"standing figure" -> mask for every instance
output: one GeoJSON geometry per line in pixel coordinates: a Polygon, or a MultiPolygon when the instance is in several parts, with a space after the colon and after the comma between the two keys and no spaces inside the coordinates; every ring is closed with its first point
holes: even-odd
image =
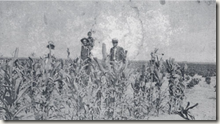
{"type": "Polygon", "coordinates": [[[88,47],[88,42],[89,42],[87,38],[84,38],[82,39],[81,40],[82,45],[81,50],[81,58],[83,61],[89,57],[90,53],[90,51],[88,47]]]}
{"type": "Polygon", "coordinates": [[[81,39],[82,44],[81,51],[81,58],[84,64],[88,64],[87,65],[85,68],[86,73],[89,75],[91,71],[91,57],[90,59],[91,55],[89,46],[89,42],[87,38],[82,38],[84,39],[81,39]]]}
{"type": "Polygon", "coordinates": [[[52,56],[52,50],[56,49],[55,48],[55,46],[53,42],[54,41],[49,41],[47,47],[49,49],[48,58],[51,58],[52,56]]]}
{"type": "Polygon", "coordinates": [[[87,37],[88,41],[88,46],[90,50],[92,50],[94,46],[94,40],[92,36],[92,32],[90,30],[87,35],[88,35],[88,39],[87,37]]]}
{"type": "Polygon", "coordinates": [[[116,39],[112,39],[113,46],[110,51],[110,61],[118,61],[116,62],[121,61],[123,61],[125,57],[125,53],[123,48],[119,46],[118,45],[118,40],[116,39]]]}

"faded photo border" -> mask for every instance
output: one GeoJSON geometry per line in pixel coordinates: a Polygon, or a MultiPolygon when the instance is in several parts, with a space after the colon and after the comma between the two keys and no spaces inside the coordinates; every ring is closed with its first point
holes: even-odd
{"type": "MultiPolygon", "coordinates": [[[[197,120],[193,121],[177,121],[175,120],[171,121],[161,120],[163,121],[156,120],[150,121],[152,120],[147,120],[141,121],[143,120],[131,121],[106,121],[108,120],[104,121],[77,121],[73,120],[67,121],[55,121],[57,120],[51,121],[6,121],[0,120],[0,124],[53,124],[66,123],[83,124],[93,123],[94,124],[101,124],[105,123],[112,124],[117,124],[140,123],[151,123],[155,124],[166,123],[171,123],[175,124],[182,123],[193,123],[197,124],[206,123],[219,123],[219,88],[219,84],[216,84],[217,86],[217,93],[216,91],[217,97],[217,101],[216,107],[217,111],[216,116],[217,121],[206,121],[202,120],[202,121],[197,120]]],[[[220,16],[219,12],[220,0],[216,0],[216,30],[217,28],[216,33],[216,53],[217,57],[216,55],[217,77],[216,82],[218,83],[219,81],[219,75],[220,77],[219,71],[220,67],[219,66],[219,56],[220,58],[219,51],[219,34],[220,36],[219,29],[219,16],[220,16]]],[[[177,0],[178,1],[192,1],[190,0],[177,0]]],[[[90,1],[88,0],[81,0],[83,1],[90,1]]],[[[16,1],[22,1],[20,0],[13,0],[16,1]]],[[[6,0],[0,0],[3,1],[8,1],[6,0]]],[[[54,0],[48,0],[51,1],[56,1],[54,0]]],[[[44,1],[42,0],[37,0],[40,1],[44,1]]],[[[171,1],[175,1],[175,0],[171,0],[171,1]]],[[[76,0],[79,1],[81,1],[80,0],[76,0]]],[[[66,0],[69,1],[71,0],[66,0]]],[[[26,1],[28,0],[24,0],[26,1]]]]}

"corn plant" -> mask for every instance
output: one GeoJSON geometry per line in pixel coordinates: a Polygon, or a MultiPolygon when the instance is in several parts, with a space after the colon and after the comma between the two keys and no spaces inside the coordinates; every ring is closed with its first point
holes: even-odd
{"type": "Polygon", "coordinates": [[[205,79],[206,83],[209,84],[211,83],[211,77],[207,76],[205,79]]]}
{"type": "Polygon", "coordinates": [[[191,79],[189,83],[185,86],[187,86],[187,88],[191,88],[198,84],[199,84],[199,83],[201,80],[202,79],[194,78],[192,79],[191,79]]]}
{"type": "Polygon", "coordinates": [[[138,76],[137,77],[134,84],[132,84],[132,87],[134,91],[134,103],[135,107],[137,107],[136,111],[139,111],[135,113],[142,113],[140,116],[140,114],[136,116],[138,119],[143,119],[147,115],[149,116],[150,113],[152,113],[158,116],[160,112],[160,110],[163,110],[164,106],[163,104],[162,106],[162,101],[164,100],[165,96],[161,94],[163,94],[165,93],[161,91],[161,87],[164,81],[165,73],[165,67],[164,67],[162,58],[160,59],[158,59],[158,57],[157,53],[158,49],[154,49],[156,50],[150,54],[153,56],[146,67],[144,65],[141,67],[142,69],[138,76]],[[142,109],[139,108],[141,107],[142,109]]]}
{"type": "Polygon", "coordinates": [[[11,61],[6,61],[0,69],[1,73],[0,72],[1,78],[1,93],[0,100],[3,105],[1,107],[1,116],[3,120],[16,120],[20,118],[19,116],[19,112],[20,113],[31,106],[31,104],[27,103],[24,105],[22,105],[21,101],[23,96],[24,97],[27,93],[28,89],[29,89],[30,85],[29,83],[26,84],[22,82],[21,73],[22,72],[15,67],[14,67],[17,57],[18,53],[18,49],[16,49],[15,54],[11,61]]]}
{"type": "Polygon", "coordinates": [[[194,108],[194,107],[198,106],[198,103],[197,103],[194,105],[190,107],[188,106],[190,106],[190,102],[188,102],[186,107],[185,108],[181,106],[181,109],[178,113],[180,116],[187,120],[195,120],[195,118],[191,113],[189,110],[194,108]]]}
{"type": "Polygon", "coordinates": [[[182,104],[182,102],[185,96],[185,77],[184,73],[187,68],[187,66],[181,67],[173,60],[175,59],[170,59],[166,61],[167,67],[167,71],[169,74],[168,78],[169,80],[169,92],[170,96],[169,107],[169,114],[171,114],[179,110],[182,104]]]}

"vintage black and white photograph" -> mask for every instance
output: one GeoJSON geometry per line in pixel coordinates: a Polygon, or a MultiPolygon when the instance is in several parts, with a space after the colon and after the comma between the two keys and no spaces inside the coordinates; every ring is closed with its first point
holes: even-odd
{"type": "Polygon", "coordinates": [[[216,120],[217,109],[216,86],[216,0],[114,0],[104,1],[95,1],[0,1],[0,120],[216,120]]]}

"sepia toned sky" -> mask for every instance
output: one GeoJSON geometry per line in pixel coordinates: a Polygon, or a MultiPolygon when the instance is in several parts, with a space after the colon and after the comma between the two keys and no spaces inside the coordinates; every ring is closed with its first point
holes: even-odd
{"type": "Polygon", "coordinates": [[[199,2],[195,1],[167,1],[163,2],[157,1],[86,1],[71,1],[61,2],[51,1],[45,2],[41,1],[37,2],[12,2],[0,1],[0,55],[7,57],[11,57],[14,50],[18,47],[19,49],[19,57],[27,57],[31,55],[31,53],[35,53],[37,57],[42,56],[48,52],[46,48],[48,41],[53,41],[56,47],[53,52],[57,58],[66,58],[67,54],[66,49],[69,48],[71,53],[70,57],[73,58],[79,56],[81,46],[80,39],[87,36],[87,32],[92,29],[94,31],[93,36],[95,39],[95,46],[92,52],[95,57],[102,58],[101,50],[102,46],[102,42],[106,44],[108,53],[112,46],[111,39],[116,37],[119,41],[119,46],[121,46],[128,51],[128,59],[133,60],[150,60],[150,52],[154,50],[154,48],[159,48],[159,52],[164,54],[164,58],[175,58],[176,61],[201,62],[216,62],[216,3],[204,1],[199,2]]]}

